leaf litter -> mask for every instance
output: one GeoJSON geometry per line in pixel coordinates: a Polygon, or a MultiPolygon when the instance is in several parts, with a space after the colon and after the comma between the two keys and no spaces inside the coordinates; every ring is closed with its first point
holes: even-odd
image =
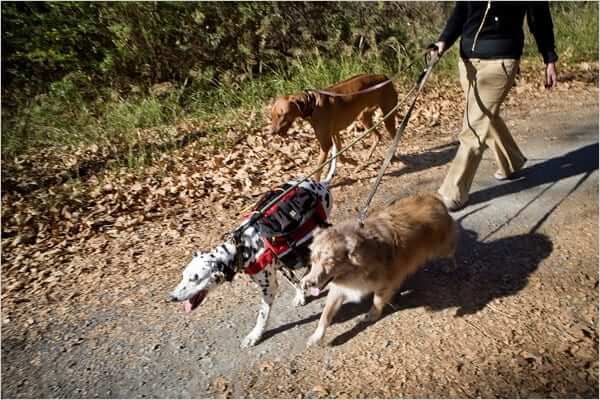
{"type": "MultiPolygon", "coordinates": [[[[214,147],[201,125],[186,121],[174,129],[183,144],[187,136],[194,135],[197,139],[180,148],[162,154],[149,166],[134,173],[130,168],[113,166],[115,147],[94,144],[69,152],[58,149],[44,149],[10,160],[3,160],[2,191],[2,304],[12,324],[24,320],[14,310],[34,302],[43,320],[44,310],[62,301],[73,301],[95,288],[93,284],[74,293],[71,283],[103,268],[121,266],[120,275],[129,275],[126,266],[132,261],[142,264],[152,250],[145,247],[147,239],[139,228],[155,222],[150,234],[167,240],[165,244],[182,239],[184,231],[190,246],[193,238],[201,237],[204,242],[217,241],[219,237],[208,237],[192,231],[200,221],[217,221],[222,232],[233,227],[242,217],[241,213],[254,203],[261,194],[284,181],[308,173],[316,165],[318,147],[311,128],[305,121],[296,121],[287,137],[270,136],[267,125],[259,129],[245,128],[229,135],[237,137],[230,148],[214,147]],[[87,255],[108,255],[115,257],[105,257],[102,265],[89,265],[79,262],[87,255]]],[[[398,154],[416,154],[424,149],[451,142],[458,132],[462,107],[462,93],[456,83],[432,80],[420,98],[398,149],[398,154]]],[[[506,102],[506,107],[514,109],[544,95],[538,71],[525,68],[506,102]]],[[[559,96],[574,91],[589,91],[597,80],[598,64],[585,63],[577,69],[562,73],[564,78],[557,90],[559,96]]],[[[359,172],[350,165],[338,164],[339,180],[349,176],[360,179],[372,176],[380,162],[372,162],[359,172]]],[[[364,159],[372,139],[368,138],[348,151],[353,159],[364,159]]],[[[355,122],[343,135],[345,144],[364,131],[355,122]]],[[[381,127],[383,140],[374,154],[375,161],[381,160],[389,140],[381,127]]],[[[139,137],[153,141],[158,135],[151,130],[139,131],[139,137]]],[[[406,104],[398,117],[398,124],[407,108],[406,104]]],[[[408,90],[400,88],[400,97],[408,90]]]]}

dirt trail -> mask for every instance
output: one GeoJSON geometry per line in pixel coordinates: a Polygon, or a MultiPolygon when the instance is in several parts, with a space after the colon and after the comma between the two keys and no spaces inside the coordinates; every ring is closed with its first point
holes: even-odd
{"type": "MultiPolygon", "coordinates": [[[[258,307],[258,291],[244,275],[218,289],[191,317],[165,299],[192,249],[215,243],[237,213],[231,209],[216,221],[177,220],[146,224],[130,233],[112,238],[94,254],[76,256],[73,262],[88,268],[72,288],[73,299],[56,302],[50,313],[35,312],[35,304],[25,303],[10,315],[2,314],[2,397],[146,397],[179,398],[225,396],[254,397],[598,397],[598,93],[596,89],[570,97],[552,97],[526,110],[507,109],[505,115],[530,161],[525,178],[500,184],[492,179],[494,167],[489,151],[481,165],[468,208],[456,214],[463,226],[459,254],[461,269],[455,274],[443,274],[434,263],[410,280],[381,320],[368,327],[356,325],[358,315],[367,310],[370,302],[345,306],[327,335],[328,347],[305,350],[305,341],[316,325],[324,298],[318,299],[299,309],[291,306],[293,291],[281,280],[283,290],[274,307],[266,338],[254,348],[241,350],[238,345],[254,324],[258,307]]],[[[374,203],[437,188],[456,149],[450,133],[429,150],[403,156],[403,162],[392,165],[374,203]]],[[[343,167],[334,190],[334,222],[350,217],[369,191],[374,169],[354,180],[343,167]]]]}

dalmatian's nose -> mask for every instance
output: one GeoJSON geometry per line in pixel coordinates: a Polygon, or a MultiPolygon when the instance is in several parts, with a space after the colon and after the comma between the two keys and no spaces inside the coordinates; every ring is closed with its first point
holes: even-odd
{"type": "Polygon", "coordinates": [[[172,294],[169,294],[167,300],[171,302],[175,302],[178,301],[178,298],[172,294]]]}

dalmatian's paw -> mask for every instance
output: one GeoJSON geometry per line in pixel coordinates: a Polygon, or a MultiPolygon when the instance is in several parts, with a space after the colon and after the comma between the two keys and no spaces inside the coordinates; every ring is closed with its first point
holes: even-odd
{"type": "Polygon", "coordinates": [[[299,291],[297,291],[292,303],[294,305],[293,306],[297,307],[306,305],[306,298],[303,292],[299,291]]]}
{"type": "Polygon", "coordinates": [[[246,336],[243,340],[241,344],[241,348],[245,348],[252,347],[256,345],[260,339],[260,336],[255,334],[252,332],[246,336]]]}

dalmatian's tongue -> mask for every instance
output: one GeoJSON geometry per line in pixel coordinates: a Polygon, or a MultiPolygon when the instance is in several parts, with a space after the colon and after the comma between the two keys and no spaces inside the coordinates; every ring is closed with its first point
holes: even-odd
{"type": "Polygon", "coordinates": [[[195,295],[189,299],[184,302],[183,305],[184,310],[187,314],[191,312],[200,305],[206,296],[207,292],[206,290],[201,290],[195,295]]]}
{"type": "Polygon", "coordinates": [[[320,288],[316,287],[312,287],[311,289],[310,287],[310,292],[311,296],[315,297],[319,296],[321,291],[320,288]]]}

